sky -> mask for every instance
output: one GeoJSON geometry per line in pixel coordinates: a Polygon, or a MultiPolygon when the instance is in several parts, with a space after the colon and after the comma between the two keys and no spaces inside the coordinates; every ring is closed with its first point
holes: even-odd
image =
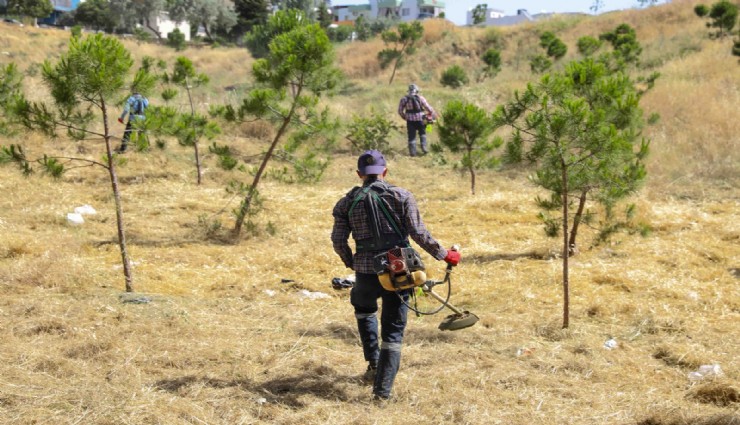
{"type": "MultiPolygon", "coordinates": [[[[573,12],[592,13],[590,7],[594,4],[594,0],[571,0],[565,1],[543,0],[520,0],[516,1],[486,0],[445,0],[445,14],[447,19],[453,22],[457,25],[465,25],[466,21],[467,11],[479,4],[487,4],[489,8],[501,10],[507,15],[515,15],[518,9],[525,9],[531,14],[539,13],[543,11],[560,13],[565,12],[573,12]]],[[[602,0],[603,7],[598,13],[615,10],[626,9],[639,6],[638,0],[602,0]]]]}

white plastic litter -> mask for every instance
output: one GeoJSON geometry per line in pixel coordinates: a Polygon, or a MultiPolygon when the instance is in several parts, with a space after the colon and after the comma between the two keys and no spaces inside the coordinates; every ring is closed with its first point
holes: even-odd
{"type": "Polygon", "coordinates": [[[604,342],[604,348],[610,350],[614,349],[618,347],[618,345],[617,341],[613,338],[612,338],[604,342]]]}
{"type": "Polygon", "coordinates": [[[74,209],[74,213],[76,213],[82,215],[93,215],[97,214],[97,211],[91,206],[87,204],[85,204],[85,205],[77,207],[74,209]]]}
{"type": "Polygon", "coordinates": [[[693,381],[696,381],[712,377],[718,377],[723,375],[720,365],[716,364],[711,365],[704,365],[700,366],[698,370],[688,374],[688,378],[693,381]]]}
{"type": "Polygon", "coordinates": [[[68,213],[66,218],[68,223],[75,226],[80,225],[84,223],[84,219],[82,215],[78,213],[68,213]]]}
{"type": "Polygon", "coordinates": [[[304,289],[300,291],[300,294],[304,297],[310,299],[317,299],[330,298],[330,295],[320,292],[312,292],[304,289]]]}
{"type": "Polygon", "coordinates": [[[272,297],[275,295],[276,295],[276,291],[268,289],[267,289],[263,291],[265,292],[264,293],[269,296],[272,297]]]}

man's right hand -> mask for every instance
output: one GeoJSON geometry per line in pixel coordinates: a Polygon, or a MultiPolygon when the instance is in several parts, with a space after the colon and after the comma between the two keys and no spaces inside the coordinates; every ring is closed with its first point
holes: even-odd
{"type": "Polygon", "coordinates": [[[118,120],[118,122],[122,124],[124,123],[123,118],[119,117],[118,120]]]}

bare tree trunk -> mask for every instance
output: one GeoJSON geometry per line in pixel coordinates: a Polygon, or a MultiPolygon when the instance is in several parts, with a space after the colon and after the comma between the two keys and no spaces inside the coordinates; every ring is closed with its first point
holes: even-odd
{"type": "Polygon", "coordinates": [[[574,217],[574,224],[572,228],[570,233],[570,237],[568,247],[568,255],[571,256],[575,255],[576,251],[576,241],[579,225],[582,219],[588,192],[587,190],[583,190],[579,198],[579,203],[577,211],[574,217]]]}
{"type": "Polygon", "coordinates": [[[563,191],[562,195],[563,211],[563,267],[563,328],[569,328],[569,271],[568,266],[569,252],[569,248],[568,244],[569,240],[568,235],[568,167],[563,159],[561,160],[563,191]]]}
{"type": "Polygon", "coordinates": [[[475,170],[472,164],[472,147],[468,147],[468,157],[471,158],[471,162],[469,166],[469,169],[471,177],[471,194],[475,196],[475,189],[476,177],[475,170]]]}
{"type": "MultiPolygon", "coordinates": [[[[198,137],[194,134],[193,144],[194,146],[194,153],[196,165],[197,175],[197,183],[199,186],[202,182],[202,169],[201,160],[199,154],[198,137]]],[[[188,96],[191,109],[191,117],[194,118],[195,116],[195,112],[194,105],[188,79],[186,76],[185,81],[185,85],[188,96]]],[[[191,120],[191,126],[195,126],[193,120],[191,120]]]]}
{"type": "Polygon", "coordinates": [[[134,292],[133,283],[133,279],[130,259],[128,255],[123,216],[122,204],[118,179],[113,158],[113,152],[110,141],[110,136],[107,115],[106,103],[101,99],[101,106],[103,114],[104,129],[107,159],[107,166],[113,191],[116,211],[116,218],[119,246],[121,253],[125,282],[125,292],[134,292]]]}
{"type": "Polygon", "coordinates": [[[394,63],[394,68],[393,66],[392,74],[389,81],[389,85],[391,85],[394,79],[395,74],[398,66],[399,61],[401,60],[401,56],[399,56],[394,63]]]}
{"type": "Polygon", "coordinates": [[[163,38],[161,34],[157,29],[152,26],[151,26],[149,18],[147,18],[149,17],[145,18],[145,24],[148,29],[150,29],[157,37],[159,41],[160,39],[160,42],[163,38]]]}
{"type": "Polygon", "coordinates": [[[213,39],[208,28],[208,26],[204,21],[202,24],[205,32],[208,39],[213,40],[213,39]]]}
{"type": "Polygon", "coordinates": [[[402,60],[402,58],[408,44],[404,44],[404,45],[400,51],[399,56],[396,58],[389,83],[389,85],[392,84],[396,72],[400,61],[402,60]]]}
{"type": "Polygon", "coordinates": [[[292,109],[291,113],[284,119],[282,124],[263,159],[246,196],[241,205],[233,231],[235,238],[240,235],[244,220],[248,214],[258,185],[262,175],[280,139],[285,132],[292,116],[292,109]]]}

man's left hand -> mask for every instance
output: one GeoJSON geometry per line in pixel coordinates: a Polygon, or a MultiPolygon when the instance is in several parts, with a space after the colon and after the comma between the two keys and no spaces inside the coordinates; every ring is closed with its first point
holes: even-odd
{"type": "Polygon", "coordinates": [[[456,266],[459,262],[461,258],[461,256],[459,252],[455,250],[449,249],[446,256],[444,259],[444,261],[453,266],[456,266]]]}

